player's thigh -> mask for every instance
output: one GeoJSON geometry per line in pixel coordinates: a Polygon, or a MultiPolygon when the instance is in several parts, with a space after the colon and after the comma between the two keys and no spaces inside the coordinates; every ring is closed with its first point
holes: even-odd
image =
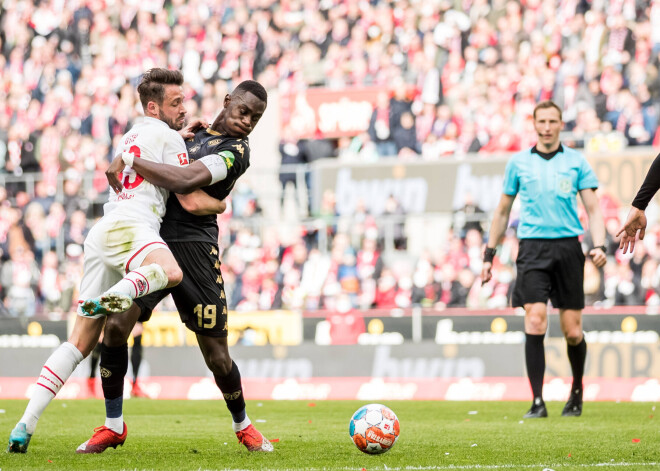
{"type": "Polygon", "coordinates": [[[99,231],[103,233],[102,243],[104,260],[107,265],[112,266],[126,273],[143,265],[146,258],[153,252],[157,250],[168,250],[167,245],[160,236],[157,229],[144,222],[130,219],[121,219],[103,218],[89,231],[99,231]]]}
{"type": "Polygon", "coordinates": [[[119,281],[123,276],[121,271],[117,267],[107,264],[105,260],[103,235],[95,226],[90,232],[84,242],[84,250],[83,273],[80,284],[77,314],[82,315],[81,305],[84,301],[101,295],[119,281]]]}
{"type": "Polygon", "coordinates": [[[546,256],[546,250],[545,241],[524,239],[520,241],[518,256],[516,262],[516,278],[513,295],[512,303],[514,307],[521,307],[531,303],[546,303],[550,296],[550,292],[552,285],[551,271],[552,260],[546,256]]]}
{"type": "Polygon", "coordinates": [[[551,296],[553,306],[559,309],[580,310],[584,308],[584,271],[585,257],[580,243],[577,238],[556,240],[552,251],[556,261],[554,265],[551,296]]]}
{"type": "Polygon", "coordinates": [[[185,243],[171,243],[171,248],[183,272],[183,279],[181,283],[172,289],[172,295],[182,320],[188,329],[202,336],[217,337],[226,337],[228,332],[227,327],[227,312],[226,297],[220,267],[220,262],[217,257],[217,245],[200,242],[189,242],[185,243]]]}

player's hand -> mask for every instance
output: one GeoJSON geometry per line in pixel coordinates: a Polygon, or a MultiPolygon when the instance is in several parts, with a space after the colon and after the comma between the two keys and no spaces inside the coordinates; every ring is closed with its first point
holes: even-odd
{"type": "Polygon", "coordinates": [[[179,133],[182,137],[182,138],[186,139],[194,137],[195,132],[202,128],[206,128],[210,126],[208,122],[201,118],[197,117],[192,119],[184,128],[179,131],[179,133]]]}
{"type": "Polygon", "coordinates": [[[636,237],[639,230],[639,240],[643,240],[645,235],[645,230],[647,226],[647,219],[644,211],[634,207],[632,207],[629,213],[626,223],[619,230],[616,235],[617,237],[623,234],[619,247],[623,252],[624,254],[628,252],[632,253],[634,249],[636,237]]]}
{"type": "Polygon", "coordinates": [[[600,248],[593,248],[589,253],[595,266],[598,268],[604,266],[607,261],[607,257],[605,252],[600,248]]]}
{"type": "Polygon", "coordinates": [[[492,279],[492,273],[491,271],[492,267],[492,263],[490,262],[483,262],[482,269],[481,280],[482,278],[482,286],[492,279]]]}
{"type": "Polygon", "coordinates": [[[120,154],[114,158],[105,173],[110,186],[116,194],[121,193],[123,186],[119,175],[121,175],[125,167],[125,165],[120,154]]]}

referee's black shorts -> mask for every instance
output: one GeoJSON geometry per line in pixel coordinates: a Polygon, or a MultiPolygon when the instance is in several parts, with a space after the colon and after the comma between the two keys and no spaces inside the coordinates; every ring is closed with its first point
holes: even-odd
{"type": "Polygon", "coordinates": [[[585,257],[580,243],[577,237],[556,239],[521,239],[519,243],[519,253],[516,261],[517,275],[512,300],[513,307],[521,307],[528,303],[545,302],[550,299],[554,307],[560,309],[574,309],[578,310],[584,308],[584,271],[585,257]]]}
{"type": "Polygon", "coordinates": [[[227,337],[228,333],[227,324],[227,304],[218,256],[218,245],[206,242],[167,242],[183,273],[183,279],[181,283],[172,288],[151,293],[143,297],[135,299],[135,303],[139,306],[142,312],[139,321],[144,322],[150,318],[153,310],[167,295],[171,293],[181,319],[188,329],[200,335],[212,337],[227,337]]]}

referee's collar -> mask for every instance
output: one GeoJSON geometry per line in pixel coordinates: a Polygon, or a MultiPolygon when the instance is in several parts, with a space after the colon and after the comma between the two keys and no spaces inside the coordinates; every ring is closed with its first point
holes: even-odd
{"type": "Polygon", "coordinates": [[[550,153],[545,153],[538,150],[536,145],[531,149],[531,153],[535,153],[546,160],[549,160],[559,153],[563,153],[564,151],[562,144],[560,143],[559,148],[554,151],[550,153]]]}

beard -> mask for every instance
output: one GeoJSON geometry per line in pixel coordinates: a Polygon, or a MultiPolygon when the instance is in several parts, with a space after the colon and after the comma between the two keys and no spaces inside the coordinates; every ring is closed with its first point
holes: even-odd
{"type": "Polygon", "coordinates": [[[181,130],[184,126],[185,121],[180,124],[177,124],[177,122],[165,116],[161,110],[159,110],[159,119],[164,122],[172,129],[176,131],[177,131],[181,130]]]}

